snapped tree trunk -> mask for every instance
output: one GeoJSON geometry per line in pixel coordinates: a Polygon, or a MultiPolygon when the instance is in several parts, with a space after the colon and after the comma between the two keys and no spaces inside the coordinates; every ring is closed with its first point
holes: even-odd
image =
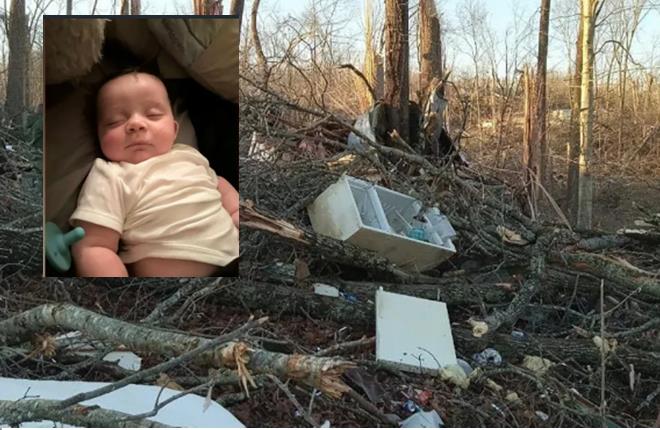
{"type": "Polygon", "coordinates": [[[593,118],[593,66],[594,58],[593,45],[595,13],[599,0],[581,0],[582,42],[582,56],[583,60],[581,72],[580,124],[580,148],[578,178],[578,207],[576,228],[586,230],[592,228],[592,208],[593,180],[591,176],[592,140],[593,118]]]}
{"type": "Polygon", "coordinates": [[[25,0],[12,0],[11,5],[9,20],[8,43],[9,47],[7,91],[5,109],[8,118],[13,121],[18,119],[18,115],[24,111],[26,100],[26,74],[28,54],[28,35],[26,14],[25,7],[25,0]]]}
{"type": "Polygon", "coordinates": [[[408,0],[386,0],[386,13],[385,36],[386,45],[385,66],[384,100],[388,106],[388,120],[390,129],[396,129],[406,142],[410,142],[409,129],[409,85],[408,64],[409,52],[408,29],[408,0]]]}

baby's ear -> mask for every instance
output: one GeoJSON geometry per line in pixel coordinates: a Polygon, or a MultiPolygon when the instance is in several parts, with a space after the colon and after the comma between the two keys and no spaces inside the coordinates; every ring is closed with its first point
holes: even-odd
{"type": "Polygon", "coordinates": [[[173,121],[174,125],[175,136],[179,135],[178,134],[179,126],[177,121],[173,121]]]}

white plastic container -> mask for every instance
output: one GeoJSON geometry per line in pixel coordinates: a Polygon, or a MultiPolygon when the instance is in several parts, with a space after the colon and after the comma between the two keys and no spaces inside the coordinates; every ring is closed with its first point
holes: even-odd
{"type": "Polygon", "coordinates": [[[446,218],[435,207],[425,211],[423,216],[427,241],[410,238],[406,236],[413,223],[413,217],[417,216],[422,208],[422,203],[410,196],[345,175],[326,189],[308,208],[313,229],[317,232],[375,252],[388,259],[393,263],[407,270],[425,271],[431,269],[447,259],[456,252],[451,239],[455,236],[455,232],[446,218]]]}

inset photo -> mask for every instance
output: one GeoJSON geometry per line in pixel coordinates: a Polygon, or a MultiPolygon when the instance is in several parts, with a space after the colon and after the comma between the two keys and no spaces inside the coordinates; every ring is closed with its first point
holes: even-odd
{"type": "Polygon", "coordinates": [[[43,24],[45,108],[44,149],[44,276],[77,277],[199,277],[238,276],[239,237],[238,130],[238,73],[239,19],[231,16],[199,17],[74,17],[45,15],[43,24]]]}

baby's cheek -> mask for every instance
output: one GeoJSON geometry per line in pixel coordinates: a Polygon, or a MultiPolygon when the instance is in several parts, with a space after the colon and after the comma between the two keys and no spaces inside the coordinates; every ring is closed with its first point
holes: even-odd
{"type": "Polygon", "coordinates": [[[104,153],[108,158],[113,158],[113,154],[117,154],[122,152],[123,143],[123,139],[120,133],[111,130],[105,133],[101,136],[101,146],[104,153]]]}

